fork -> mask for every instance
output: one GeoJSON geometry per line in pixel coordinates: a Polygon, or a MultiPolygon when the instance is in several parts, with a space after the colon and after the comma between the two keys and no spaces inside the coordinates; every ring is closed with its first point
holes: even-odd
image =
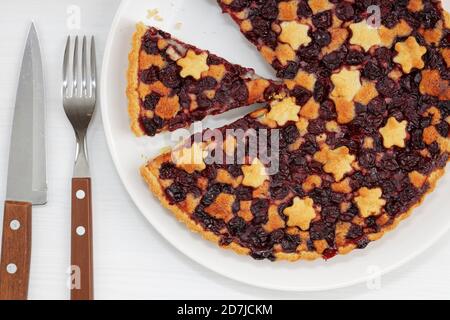
{"type": "Polygon", "coordinates": [[[96,65],[94,36],[90,42],[90,52],[88,56],[87,40],[86,36],[83,37],[81,59],[81,76],[79,61],[79,40],[77,35],[71,53],[71,36],[67,40],[64,56],[63,69],[63,81],[62,90],[64,110],[74,130],[76,138],[76,157],[72,182],[71,205],[71,300],[93,300],[93,260],[91,182],[87,149],[87,132],[96,104],[96,65]],[[71,62],[70,55],[74,56],[71,62]]]}

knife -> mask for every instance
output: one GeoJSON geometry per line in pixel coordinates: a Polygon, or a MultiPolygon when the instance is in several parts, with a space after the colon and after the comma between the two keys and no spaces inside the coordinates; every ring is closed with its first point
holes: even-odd
{"type": "Polygon", "coordinates": [[[10,148],[6,202],[5,200],[1,258],[0,263],[0,300],[27,300],[31,254],[32,205],[46,205],[47,199],[45,132],[44,88],[42,64],[39,42],[34,24],[32,24],[29,31],[21,68],[14,115],[10,148]]]}

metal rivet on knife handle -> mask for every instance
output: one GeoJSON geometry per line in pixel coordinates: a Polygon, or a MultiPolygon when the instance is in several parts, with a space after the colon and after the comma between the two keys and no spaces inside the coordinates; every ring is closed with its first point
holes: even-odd
{"type": "Polygon", "coordinates": [[[28,288],[31,253],[31,228],[32,222],[31,207],[31,203],[6,201],[5,205],[4,218],[4,224],[2,242],[2,250],[0,268],[0,300],[27,300],[28,288]],[[10,223],[15,220],[21,221],[21,226],[18,230],[14,230],[10,227],[10,223]]]}

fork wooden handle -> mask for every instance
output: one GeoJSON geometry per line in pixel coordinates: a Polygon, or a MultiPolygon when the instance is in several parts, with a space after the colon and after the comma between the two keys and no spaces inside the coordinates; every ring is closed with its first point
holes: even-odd
{"type": "Polygon", "coordinates": [[[91,182],[90,178],[73,178],[72,183],[72,213],[71,236],[71,300],[93,300],[93,259],[92,236],[92,214],[91,191],[91,182]]]}
{"type": "Polygon", "coordinates": [[[2,246],[0,269],[0,300],[26,300],[28,293],[29,276],[30,270],[31,248],[32,203],[7,201],[5,203],[2,246]]]}

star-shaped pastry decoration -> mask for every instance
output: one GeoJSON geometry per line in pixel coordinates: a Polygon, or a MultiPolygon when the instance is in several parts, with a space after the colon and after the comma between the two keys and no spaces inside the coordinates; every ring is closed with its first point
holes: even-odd
{"type": "Polygon", "coordinates": [[[311,97],[306,104],[302,106],[300,112],[300,116],[309,120],[313,120],[318,118],[319,116],[320,108],[320,104],[316,102],[314,98],[312,97],[311,97]]]}
{"type": "Polygon", "coordinates": [[[336,181],[342,180],[345,175],[353,170],[352,165],[356,158],[350,154],[350,150],[345,146],[332,150],[326,145],[322,150],[318,152],[314,155],[314,159],[324,165],[324,171],[333,175],[336,181]]]}
{"type": "Polygon", "coordinates": [[[419,85],[419,89],[422,94],[426,94],[438,97],[441,100],[450,100],[450,81],[443,79],[440,74],[439,70],[433,69],[429,70],[422,70],[421,74],[422,76],[421,81],[419,85]]]}
{"type": "Polygon", "coordinates": [[[388,149],[394,146],[397,146],[403,148],[405,147],[405,140],[407,137],[407,121],[398,122],[395,117],[390,117],[387,122],[386,126],[379,130],[383,138],[384,147],[388,149]]]}
{"type": "Polygon", "coordinates": [[[422,188],[428,178],[426,175],[424,175],[417,171],[413,171],[408,174],[410,181],[414,186],[418,189],[422,188]]]}
{"type": "Polygon", "coordinates": [[[360,90],[362,86],[360,79],[360,71],[356,70],[349,70],[344,68],[338,73],[332,75],[331,79],[334,85],[334,89],[331,96],[338,98],[342,98],[348,101],[352,101],[355,96],[360,90]]]}
{"type": "Polygon", "coordinates": [[[230,221],[234,216],[232,211],[232,207],[235,201],[235,196],[229,194],[221,193],[215,200],[211,205],[205,208],[205,212],[214,218],[223,220],[226,222],[230,221]]]}
{"type": "Polygon", "coordinates": [[[424,6],[422,0],[409,0],[409,2],[407,8],[409,10],[413,12],[418,12],[423,10],[424,6]]]}
{"type": "Polygon", "coordinates": [[[383,25],[380,27],[379,32],[380,36],[383,46],[390,48],[397,37],[405,37],[411,34],[412,30],[412,29],[407,22],[403,19],[401,19],[399,23],[398,23],[392,28],[388,28],[383,25]]]}
{"type": "Polygon", "coordinates": [[[361,88],[354,98],[354,101],[363,104],[363,105],[367,105],[370,101],[379,95],[374,82],[368,81],[364,81],[361,88]]]}
{"type": "Polygon", "coordinates": [[[316,14],[320,12],[328,10],[332,8],[333,8],[333,4],[331,3],[327,0],[308,0],[308,4],[314,14],[316,14]]]}
{"type": "Polygon", "coordinates": [[[355,108],[355,104],[353,101],[349,101],[343,98],[340,98],[332,97],[333,102],[334,101],[336,109],[337,115],[337,119],[338,123],[343,124],[349,123],[350,122],[355,118],[356,114],[355,108]]]}
{"type": "Polygon", "coordinates": [[[165,67],[166,63],[165,59],[160,55],[152,55],[148,54],[144,51],[141,51],[139,59],[139,68],[143,70],[148,69],[153,66],[157,66],[161,69],[165,67]]]}
{"type": "Polygon", "coordinates": [[[187,172],[191,174],[196,171],[201,171],[205,169],[206,165],[204,161],[207,155],[207,151],[203,150],[202,143],[193,143],[189,148],[183,147],[185,148],[180,148],[173,150],[171,156],[172,156],[172,160],[176,165],[177,167],[181,168],[187,172]]]}
{"type": "Polygon", "coordinates": [[[427,51],[426,47],[420,46],[417,42],[415,37],[410,36],[403,42],[398,42],[395,46],[395,50],[397,51],[398,55],[393,58],[394,62],[399,63],[402,67],[403,71],[406,73],[410,73],[413,68],[421,69],[425,66],[422,57],[427,51]]]}
{"type": "Polygon", "coordinates": [[[314,203],[312,199],[308,197],[301,199],[299,197],[295,197],[292,206],[285,209],[283,212],[289,218],[287,224],[288,226],[293,227],[299,227],[301,230],[306,231],[310,228],[311,221],[316,217],[316,212],[314,208],[314,203]]]}
{"type": "Polygon", "coordinates": [[[279,37],[282,42],[287,43],[296,51],[301,45],[306,45],[310,43],[312,39],[308,36],[309,26],[300,23],[296,21],[290,21],[288,22],[282,22],[281,25],[282,31],[279,37]]]}
{"type": "Polygon", "coordinates": [[[273,205],[269,207],[268,214],[268,221],[263,227],[266,232],[270,233],[276,230],[281,229],[285,227],[285,222],[280,216],[278,212],[278,207],[275,205],[273,205]]]}
{"type": "Polygon", "coordinates": [[[209,67],[207,63],[208,54],[205,52],[197,55],[191,48],[183,59],[178,59],[177,64],[182,67],[180,75],[184,78],[191,76],[197,80],[201,78],[202,73],[209,70],[209,67]]]}
{"type": "Polygon", "coordinates": [[[262,163],[258,158],[255,158],[252,163],[251,165],[246,165],[242,167],[242,170],[244,174],[243,185],[251,187],[256,188],[260,187],[268,178],[268,177],[265,166],[262,163]]]}
{"type": "Polygon", "coordinates": [[[382,207],[386,204],[385,200],[381,198],[382,192],[381,188],[369,189],[365,187],[358,190],[359,196],[355,197],[355,201],[360,211],[362,217],[367,218],[367,217],[380,214],[382,207]]]}
{"type": "Polygon", "coordinates": [[[276,121],[279,126],[283,126],[289,121],[293,121],[298,122],[299,118],[298,114],[300,110],[300,106],[297,105],[294,97],[289,97],[280,101],[276,101],[271,103],[271,111],[267,114],[267,118],[271,120],[276,121]]]}
{"type": "Polygon", "coordinates": [[[365,51],[369,51],[372,46],[381,44],[381,39],[377,29],[372,27],[364,20],[360,21],[362,22],[351,24],[350,27],[352,31],[352,37],[349,43],[361,46],[365,51]]]}
{"type": "Polygon", "coordinates": [[[156,106],[155,111],[156,115],[157,115],[163,119],[171,119],[180,111],[179,97],[176,95],[172,97],[163,97],[161,98],[156,106]]]}
{"type": "Polygon", "coordinates": [[[279,19],[283,21],[289,21],[297,19],[298,5],[298,1],[296,0],[286,1],[280,2],[279,1],[278,7],[279,11],[278,18],[279,19]]]}
{"type": "Polygon", "coordinates": [[[277,58],[281,63],[283,65],[287,65],[289,61],[294,61],[296,58],[296,54],[292,47],[288,44],[286,44],[280,43],[275,50],[275,54],[277,58]]]}
{"type": "Polygon", "coordinates": [[[444,10],[443,14],[444,16],[444,20],[445,26],[446,28],[450,28],[450,13],[445,10],[444,10]]]}

